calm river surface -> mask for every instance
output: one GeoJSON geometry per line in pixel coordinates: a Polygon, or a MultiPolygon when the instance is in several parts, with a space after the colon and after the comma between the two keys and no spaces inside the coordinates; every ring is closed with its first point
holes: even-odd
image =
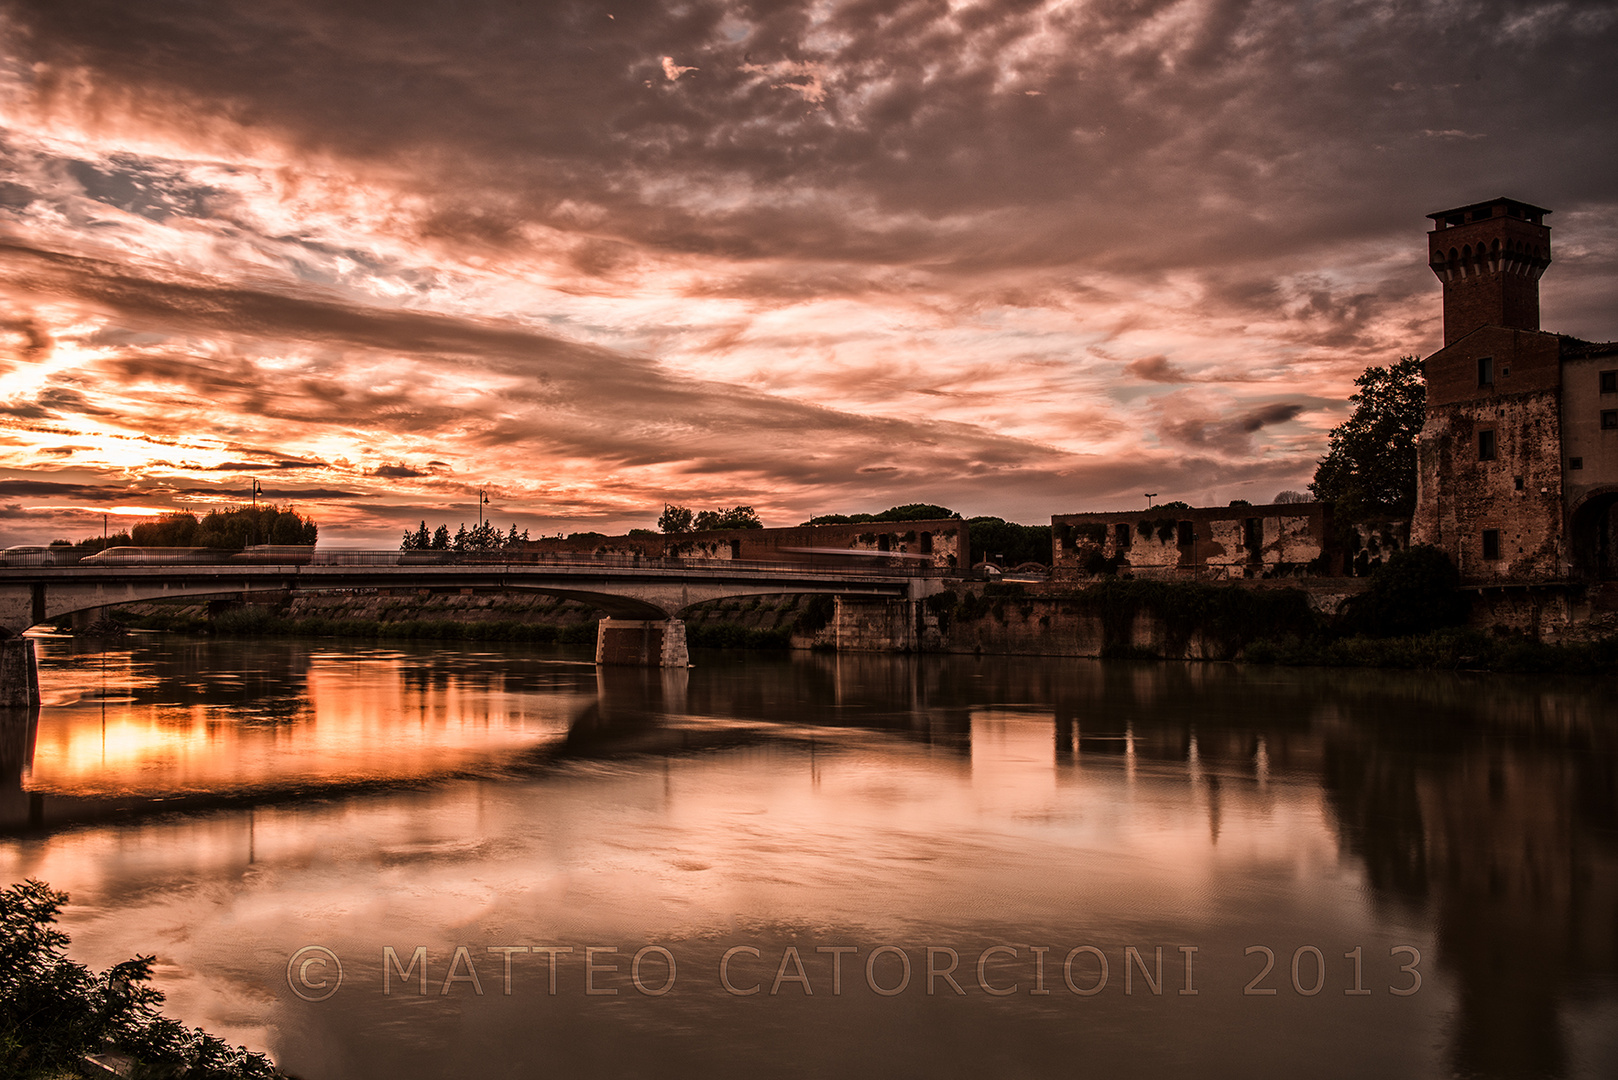
{"type": "Polygon", "coordinates": [[[661,1076],[1618,1076],[1618,689],[1610,682],[1001,658],[699,654],[691,671],[596,670],[583,649],[376,647],[315,641],[205,641],[140,634],[99,652],[38,638],[45,705],[32,732],[12,722],[0,760],[0,880],[43,879],[73,895],[63,921],[76,958],[96,966],[155,952],[168,1014],[261,1050],[304,1079],[661,1076]]]}

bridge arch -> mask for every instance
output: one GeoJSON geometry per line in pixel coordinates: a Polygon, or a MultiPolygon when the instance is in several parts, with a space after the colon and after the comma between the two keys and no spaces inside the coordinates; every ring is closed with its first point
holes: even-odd
{"type": "Polygon", "coordinates": [[[18,635],[29,627],[82,611],[139,602],[211,599],[304,590],[372,588],[436,589],[471,588],[494,591],[528,591],[578,601],[617,619],[678,619],[696,605],[729,598],[810,594],[913,600],[944,586],[935,578],[785,571],[769,567],[619,567],[460,565],[420,567],[378,566],[227,567],[211,565],[119,568],[60,567],[0,569],[0,637],[18,635]]]}

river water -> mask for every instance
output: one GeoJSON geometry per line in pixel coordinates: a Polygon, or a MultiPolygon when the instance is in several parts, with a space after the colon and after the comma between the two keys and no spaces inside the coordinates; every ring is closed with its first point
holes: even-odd
{"type": "Polygon", "coordinates": [[[212,641],[139,634],[97,652],[64,638],[38,638],[44,706],[33,731],[12,723],[0,760],[0,880],[43,879],[73,896],[63,918],[75,958],[98,967],[153,952],[168,1014],[264,1051],[303,1079],[570,1076],[1364,1076],[1618,1076],[1618,696],[1613,682],[1012,658],[699,654],[691,671],[596,670],[582,649],[379,647],[313,641],[212,641]]]}

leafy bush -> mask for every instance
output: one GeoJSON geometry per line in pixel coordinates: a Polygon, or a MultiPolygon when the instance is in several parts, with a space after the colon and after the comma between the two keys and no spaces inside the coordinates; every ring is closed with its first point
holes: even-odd
{"type": "Polygon", "coordinates": [[[1465,623],[1470,601],[1459,589],[1459,573],[1443,551],[1428,545],[1418,545],[1395,553],[1371,575],[1367,591],[1344,602],[1337,625],[1344,634],[1372,637],[1398,637],[1422,634],[1465,623]]]}
{"type": "Polygon", "coordinates": [[[222,1080],[278,1077],[268,1058],[164,1017],[156,1011],[164,996],[148,985],[155,956],[136,956],[99,974],[65,957],[69,937],[52,926],[68,897],[37,880],[28,880],[0,891],[0,1074],[20,1080],[41,1080],[74,1074],[86,1054],[112,1049],[134,1057],[137,1075],[172,1080],[222,1080]]]}

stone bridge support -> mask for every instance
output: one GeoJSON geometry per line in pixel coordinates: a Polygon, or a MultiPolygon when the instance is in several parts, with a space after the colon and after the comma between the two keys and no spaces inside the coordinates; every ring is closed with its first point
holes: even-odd
{"type": "Polygon", "coordinates": [[[690,666],[685,623],[680,619],[647,620],[607,618],[599,621],[596,660],[597,665],[631,665],[682,669],[690,666]]]}
{"type": "Polygon", "coordinates": [[[39,685],[33,639],[17,636],[0,640],[0,709],[28,709],[39,705],[39,685]]]}

